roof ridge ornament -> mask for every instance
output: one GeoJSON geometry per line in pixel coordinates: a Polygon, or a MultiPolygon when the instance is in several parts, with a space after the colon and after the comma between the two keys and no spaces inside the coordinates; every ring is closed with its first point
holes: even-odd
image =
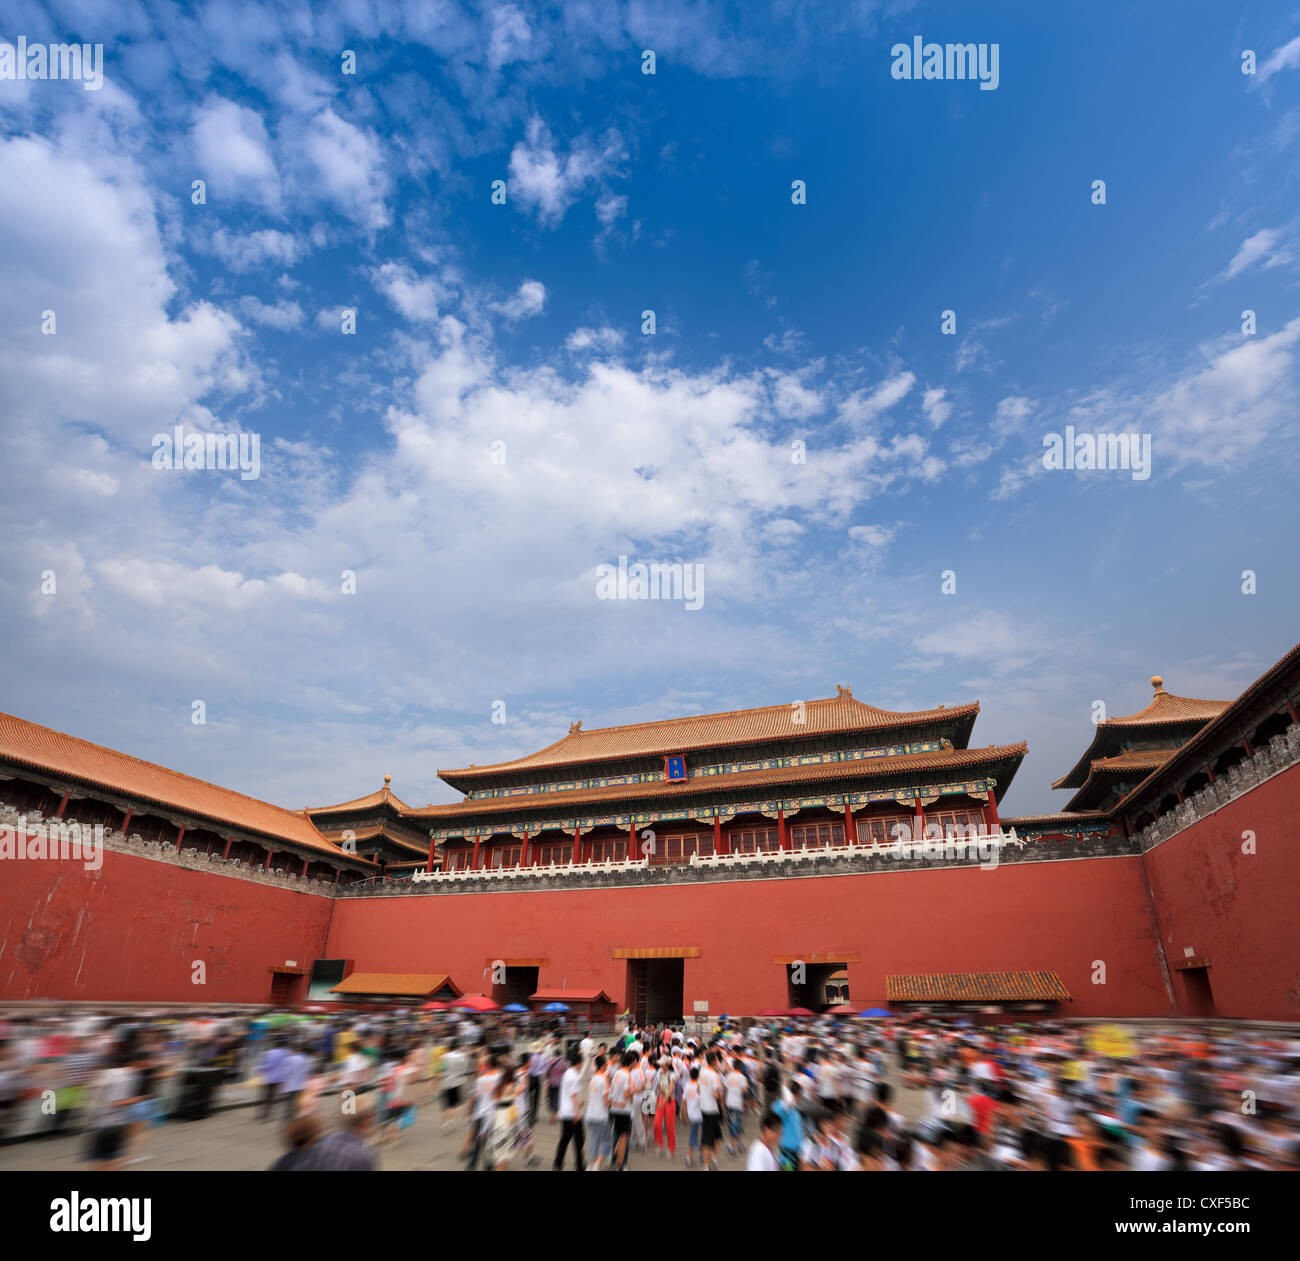
{"type": "Polygon", "coordinates": [[[582,719],[575,722],[571,722],[569,728],[569,736],[573,736],[581,733],[582,719]]]}
{"type": "Polygon", "coordinates": [[[837,685],[837,699],[843,699],[852,700],[853,698],[851,686],[837,685]]]}
{"type": "Polygon", "coordinates": [[[1156,695],[1163,694],[1165,690],[1163,685],[1164,681],[1160,675],[1153,675],[1150,679],[1150,683],[1153,688],[1156,695]]]}

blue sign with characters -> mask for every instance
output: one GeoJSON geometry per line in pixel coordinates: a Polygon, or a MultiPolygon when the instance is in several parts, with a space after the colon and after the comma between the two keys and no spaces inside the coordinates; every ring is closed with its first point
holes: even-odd
{"type": "Polygon", "coordinates": [[[666,757],[665,762],[665,778],[668,783],[685,781],[687,777],[685,761],[684,757],[680,755],[666,757]]]}

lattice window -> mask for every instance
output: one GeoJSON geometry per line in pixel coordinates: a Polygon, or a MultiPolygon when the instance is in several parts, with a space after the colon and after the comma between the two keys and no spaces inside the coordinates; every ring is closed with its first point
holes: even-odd
{"type": "Polygon", "coordinates": [[[522,856],[522,845],[505,845],[493,847],[490,858],[490,866],[494,868],[518,867],[522,856]]]}
{"type": "Polygon", "coordinates": [[[913,825],[913,816],[905,815],[878,816],[857,820],[858,843],[864,845],[886,845],[910,837],[910,832],[913,825]]]}
{"type": "Polygon", "coordinates": [[[713,837],[710,832],[684,835],[673,835],[657,838],[655,851],[651,855],[651,863],[655,865],[689,863],[692,854],[709,855],[713,853],[713,837]]]}
{"type": "Polygon", "coordinates": [[[774,827],[742,830],[732,830],[728,835],[731,851],[737,853],[773,852],[779,849],[779,829],[774,827]]]}
{"type": "Polygon", "coordinates": [[[808,824],[796,826],[791,829],[791,842],[794,849],[844,846],[844,826],[839,823],[821,823],[816,825],[808,824]]]}
{"type": "Polygon", "coordinates": [[[625,861],[628,855],[628,841],[626,837],[615,839],[595,840],[583,845],[592,862],[625,861]]]}
{"type": "Polygon", "coordinates": [[[542,865],[561,865],[568,864],[572,861],[573,853],[573,846],[571,842],[547,842],[535,846],[538,856],[538,862],[542,865]]]}
{"type": "Polygon", "coordinates": [[[942,829],[942,835],[946,837],[967,836],[980,832],[983,822],[982,814],[978,811],[957,810],[938,812],[934,814],[927,813],[925,820],[927,834],[931,834],[931,824],[938,824],[942,829]]]}

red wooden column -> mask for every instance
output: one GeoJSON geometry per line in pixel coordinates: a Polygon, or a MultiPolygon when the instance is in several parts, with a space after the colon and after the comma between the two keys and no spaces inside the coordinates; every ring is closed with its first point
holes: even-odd
{"type": "Polygon", "coordinates": [[[472,857],[470,867],[473,871],[479,869],[479,865],[481,838],[477,836],[474,839],[472,857]]]}
{"type": "Polygon", "coordinates": [[[264,864],[264,869],[269,870],[273,851],[269,848],[266,854],[266,858],[264,864]]]}
{"type": "Polygon", "coordinates": [[[181,851],[184,836],[187,829],[185,825],[179,825],[176,843],[176,850],[181,851]]]}
{"type": "Polygon", "coordinates": [[[69,800],[70,794],[65,793],[60,801],[55,813],[54,818],[58,819],[62,819],[69,800]]]}
{"type": "Polygon", "coordinates": [[[638,852],[637,843],[637,832],[635,824],[633,823],[629,825],[629,839],[628,856],[629,860],[636,856],[638,852]]]}
{"type": "Polygon", "coordinates": [[[1244,751],[1247,757],[1254,757],[1254,751],[1249,739],[1243,736],[1242,743],[1244,751]]]}
{"type": "Polygon", "coordinates": [[[913,829],[913,841],[924,841],[925,833],[925,819],[923,807],[919,796],[915,801],[915,811],[913,829]]]}
{"type": "Polygon", "coordinates": [[[302,870],[301,874],[304,878],[307,873],[309,861],[306,857],[302,861],[302,870]]]}
{"type": "Polygon", "coordinates": [[[128,808],[125,814],[120,830],[122,836],[126,837],[130,822],[133,816],[133,808],[128,808]]]}
{"type": "Polygon", "coordinates": [[[786,822],[783,807],[779,807],[778,812],[778,825],[779,847],[782,851],[788,851],[790,848],[786,822]]]}
{"type": "Polygon", "coordinates": [[[723,852],[723,840],[720,816],[716,812],[713,819],[714,845],[714,850],[715,854],[719,854],[723,852]]]}
{"type": "Polygon", "coordinates": [[[1287,711],[1292,723],[1300,722],[1300,714],[1292,701],[1288,698],[1286,705],[1287,711]]]}
{"type": "Polygon", "coordinates": [[[575,825],[573,848],[573,862],[581,864],[584,860],[582,848],[583,846],[581,830],[575,825]]]}
{"type": "Polygon", "coordinates": [[[997,808],[996,798],[993,789],[988,789],[987,799],[986,822],[989,831],[995,832],[1000,830],[1000,821],[997,808]]]}
{"type": "Polygon", "coordinates": [[[223,860],[228,858],[230,849],[232,844],[232,838],[227,838],[223,850],[222,856],[223,860]]]}
{"type": "Polygon", "coordinates": [[[853,846],[857,844],[857,840],[852,811],[847,799],[844,805],[845,846],[853,846]]]}
{"type": "Polygon", "coordinates": [[[433,869],[433,865],[436,847],[432,835],[429,836],[429,852],[427,864],[425,869],[426,873],[431,873],[433,869]]]}

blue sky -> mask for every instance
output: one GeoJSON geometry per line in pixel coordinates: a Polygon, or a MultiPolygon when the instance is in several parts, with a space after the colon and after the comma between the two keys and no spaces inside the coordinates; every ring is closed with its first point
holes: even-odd
{"type": "Polygon", "coordinates": [[[9,4],[0,40],[102,42],[105,85],[0,80],[0,449],[6,471],[0,573],[7,614],[0,708],[293,807],[368,792],[387,771],[408,802],[448,800],[434,769],[500,760],[552,742],[576,719],[595,726],[833,695],[837,683],[888,709],[982,700],[975,742],[1027,740],[1031,750],[1005,804],[1010,812],[1060,807],[1049,786],[1088,744],[1093,701],[1120,715],[1145,705],[1154,671],[1180,694],[1232,697],[1296,641],[1296,396],[1300,317],[1300,16],[1286,4],[1099,5],[1065,15],[1046,5],[802,4],[39,5],[9,4]],[[261,476],[153,468],[153,436],[174,426],[259,437],[261,476]],[[893,80],[890,49],[915,37],[999,45],[999,83],[893,80]],[[1043,438],[1066,429],[1151,435],[1152,475],[1044,469],[1043,438]],[[705,603],[597,600],[595,569],[620,557],[703,566],[705,603]]]}

